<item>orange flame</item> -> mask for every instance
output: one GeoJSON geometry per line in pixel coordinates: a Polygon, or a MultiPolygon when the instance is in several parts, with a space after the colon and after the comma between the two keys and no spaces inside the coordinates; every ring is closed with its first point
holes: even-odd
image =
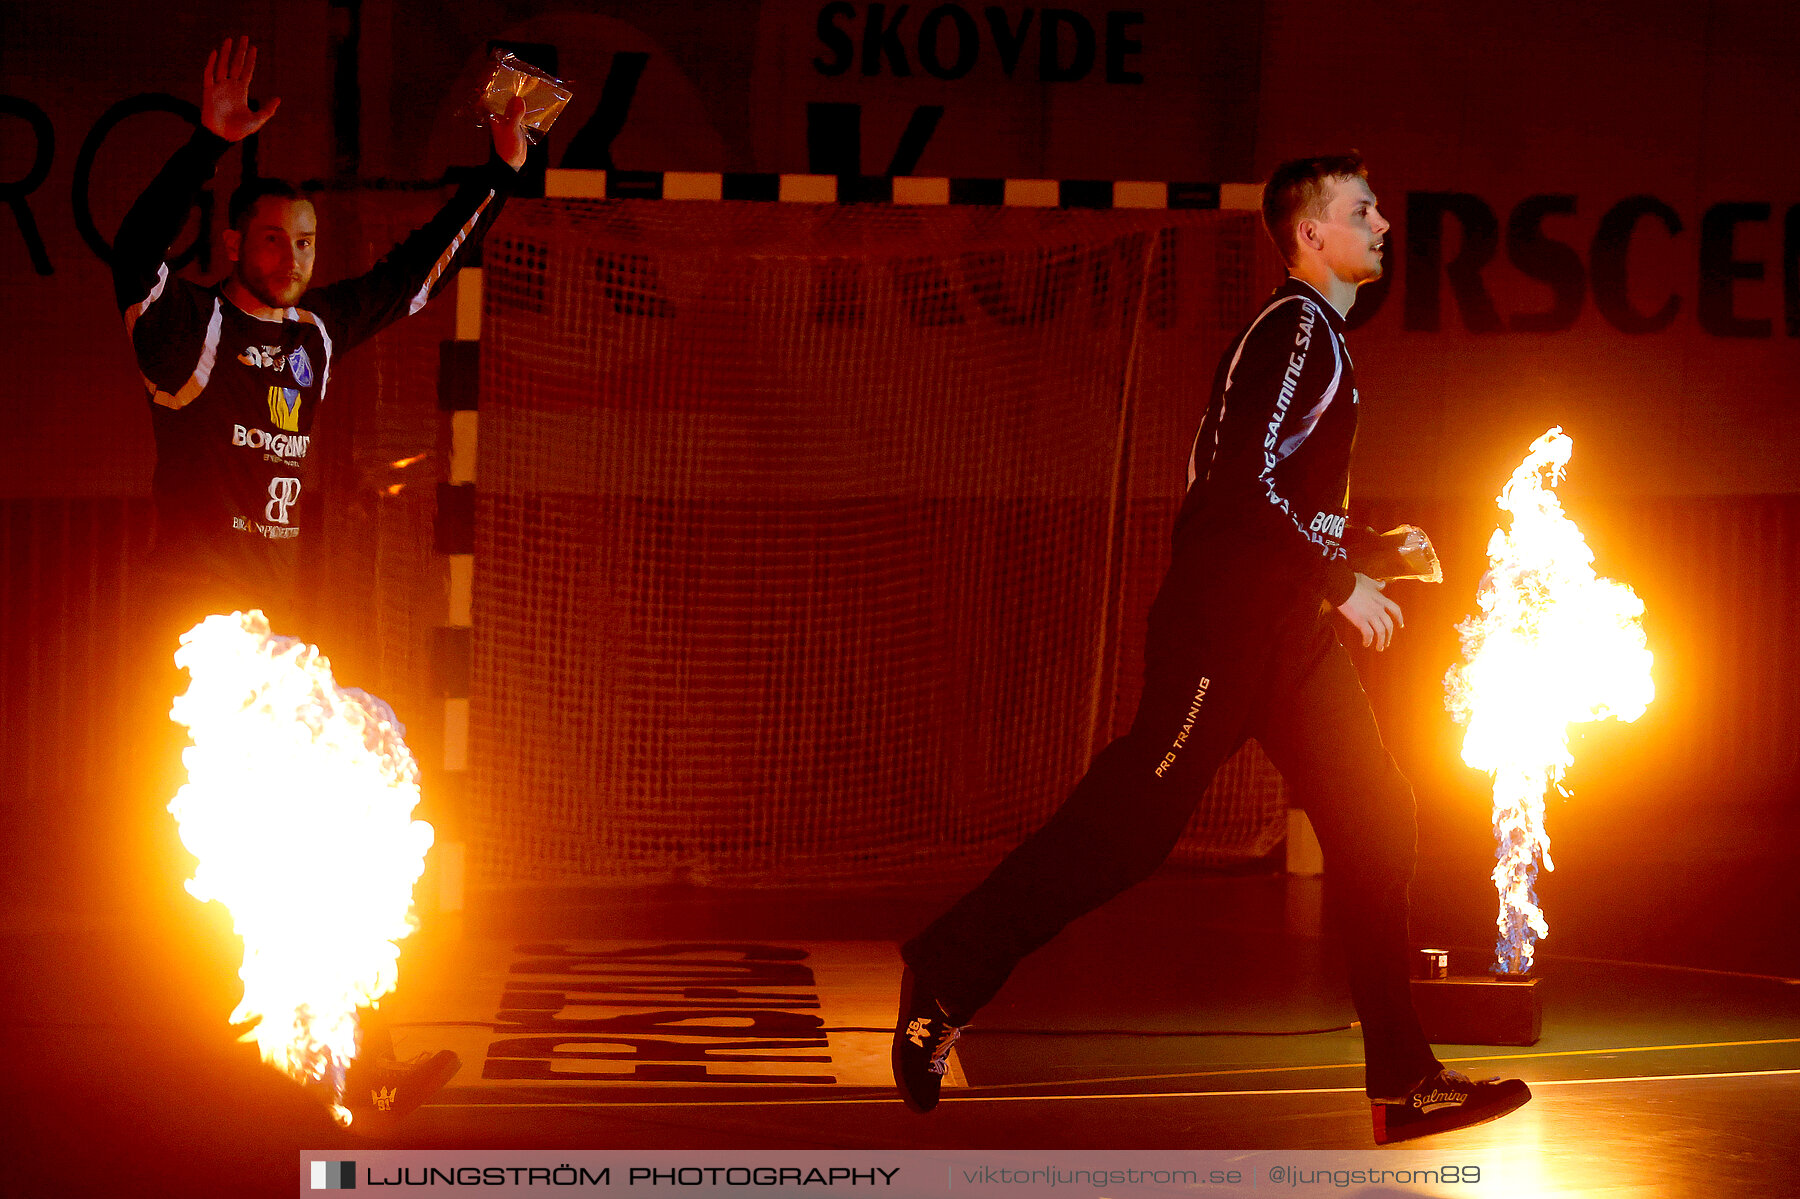
{"type": "Polygon", "coordinates": [[[1558,426],[1536,440],[1497,501],[1512,518],[1511,529],[1497,528],[1488,546],[1490,568],[1477,593],[1479,612],[1459,625],[1465,661],[1446,675],[1447,705],[1465,729],[1463,761],[1493,777],[1493,811],[1499,845],[1493,878],[1500,897],[1496,969],[1509,975],[1530,972],[1534,941],[1549,932],[1535,895],[1537,864],[1553,871],[1544,819],[1544,796],[1574,762],[1568,744],[1568,726],[1610,717],[1635,722],[1653,698],[1652,658],[1640,623],[1645,606],[1628,585],[1595,575],[1592,552],[1552,489],[1564,474],[1574,445],[1558,426]]]}
{"type": "Polygon", "coordinates": [[[183,635],[175,659],[192,677],[187,692],[175,700],[171,717],[188,726],[193,744],[183,752],[188,779],[169,806],[185,846],[200,860],[187,889],[197,900],[225,903],[244,944],[243,997],[230,1022],[260,1021],[251,1033],[264,1060],[305,1085],[320,1087],[341,1124],[351,1120],[342,1103],[344,1073],[358,1050],[357,1008],[372,1005],[396,985],[399,940],[413,931],[412,893],[433,838],[431,825],[410,819],[419,797],[417,768],[391,709],[376,697],[335,685],[328,660],[314,646],[273,634],[262,612],[210,616],[183,635]]]}

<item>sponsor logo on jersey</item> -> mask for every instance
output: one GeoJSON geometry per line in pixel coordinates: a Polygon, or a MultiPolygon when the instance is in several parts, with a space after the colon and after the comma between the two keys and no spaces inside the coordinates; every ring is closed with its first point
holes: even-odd
{"type": "Polygon", "coordinates": [[[285,433],[273,434],[259,428],[250,428],[240,425],[233,425],[232,445],[265,451],[279,458],[295,460],[304,458],[308,451],[311,436],[285,433]]]}
{"type": "Polygon", "coordinates": [[[311,386],[314,380],[313,368],[308,355],[303,347],[297,347],[287,356],[287,364],[295,380],[302,388],[311,386]]]}
{"type": "Polygon", "coordinates": [[[1306,360],[1306,354],[1317,321],[1310,303],[1302,303],[1299,325],[1295,339],[1296,350],[1291,351],[1272,418],[1265,435],[1264,446],[1264,471],[1272,471],[1280,460],[1275,453],[1281,427],[1295,394],[1306,360]]]}
{"type": "Polygon", "coordinates": [[[277,386],[271,386],[268,391],[269,409],[271,421],[280,429],[290,432],[298,432],[301,393],[296,389],[277,386]]]}
{"type": "Polygon", "coordinates": [[[279,371],[284,368],[287,356],[280,346],[249,346],[236,358],[239,362],[252,367],[279,371]]]}
{"type": "Polygon", "coordinates": [[[270,480],[268,491],[271,500],[265,507],[265,518],[275,524],[287,526],[289,511],[297,502],[301,491],[301,480],[293,477],[277,477],[270,480]]]}

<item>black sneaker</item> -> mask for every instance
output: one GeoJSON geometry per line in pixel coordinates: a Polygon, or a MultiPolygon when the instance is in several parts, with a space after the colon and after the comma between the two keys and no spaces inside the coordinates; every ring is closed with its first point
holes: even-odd
{"type": "Polygon", "coordinates": [[[891,1057],[895,1083],[907,1107],[918,1113],[927,1113],[937,1106],[949,1051],[961,1034],[961,1029],[950,1023],[941,1007],[918,983],[912,969],[908,967],[904,971],[891,1057]]]}
{"type": "Polygon", "coordinates": [[[444,1050],[434,1053],[423,1053],[405,1062],[390,1059],[358,1058],[346,1074],[343,1104],[352,1114],[352,1129],[359,1132],[382,1132],[396,1124],[444,1086],[460,1069],[460,1060],[454,1052],[444,1050]]]}
{"type": "Polygon", "coordinates": [[[1408,1094],[1398,1100],[1372,1103],[1373,1134],[1376,1144],[1386,1144],[1485,1123],[1514,1111],[1532,1098],[1526,1083],[1516,1079],[1474,1081],[1457,1071],[1446,1068],[1416,1085],[1408,1094]]]}

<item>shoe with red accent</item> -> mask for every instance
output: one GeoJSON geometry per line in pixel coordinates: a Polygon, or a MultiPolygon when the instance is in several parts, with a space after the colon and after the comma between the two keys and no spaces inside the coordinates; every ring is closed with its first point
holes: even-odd
{"type": "Polygon", "coordinates": [[[1518,1079],[1491,1079],[1474,1082],[1459,1072],[1447,1068],[1427,1078],[1398,1100],[1372,1103],[1373,1136],[1376,1144],[1387,1144],[1480,1124],[1499,1118],[1519,1108],[1532,1097],[1527,1085],[1518,1079]]]}

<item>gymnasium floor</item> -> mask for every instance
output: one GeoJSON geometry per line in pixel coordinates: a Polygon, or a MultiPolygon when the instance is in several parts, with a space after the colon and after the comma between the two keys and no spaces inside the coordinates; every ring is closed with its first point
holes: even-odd
{"type": "MultiPolygon", "coordinates": [[[[665,1010],[692,974],[745,973],[737,988],[702,979],[675,1003],[713,1013],[691,1019],[754,1036],[820,1039],[813,1030],[881,1028],[892,1018],[899,941],[947,894],[716,893],[687,889],[525,892],[460,918],[435,920],[405,946],[401,991],[390,1009],[402,1057],[421,1049],[455,1047],[464,1068],[392,1137],[375,1143],[335,1129],[314,1101],[225,1042],[220,1015],[234,999],[219,924],[190,903],[96,920],[17,912],[0,934],[8,959],[5,1040],[16,1152],[4,1194],[256,1195],[295,1193],[297,1152],[371,1149],[1352,1149],[1390,1162],[1506,1161],[1516,1181],[1506,1190],[1365,1189],[1364,1194],[1783,1195],[1800,1193],[1800,987],[1786,969],[1758,972],[1592,960],[1546,952],[1540,963],[1543,1036],[1531,1047],[1440,1046],[1440,1055],[1479,1075],[1504,1071],[1529,1080],[1535,1099],[1499,1122],[1417,1143],[1375,1151],[1361,1094],[1360,1043],[1354,1030],[1290,1036],[1144,1036],[1103,1032],[1329,1029],[1352,1019],[1333,953],[1319,937],[1317,882],[1280,875],[1165,872],[1072,928],[1022,967],[959,1048],[955,1083],[938,1111],[924,1118],[892,1096],[884,1032],[826,1031],[824,1048],[744,1051],[743,1058],[811,1059],[691,1063],[656,1061],[673,1030],[642,1013],[665,1010]],[[636,1042],[613,1061],[546,1048],[581,1021],[630,1019],[636,1042]],[[652,988],[644,1003],[591,990],[595,977],[652,988]]],[[[1484,970],[1487,957],[1475,949],[1453,954],[1452,972],[1484,970]]],[[[1417,887],[1428,898],[1441,887],[1428,869],[1417,887]]],[[[1785,967],[1794,949],[1778,945],[1770,961],[1785,967]]]]}

